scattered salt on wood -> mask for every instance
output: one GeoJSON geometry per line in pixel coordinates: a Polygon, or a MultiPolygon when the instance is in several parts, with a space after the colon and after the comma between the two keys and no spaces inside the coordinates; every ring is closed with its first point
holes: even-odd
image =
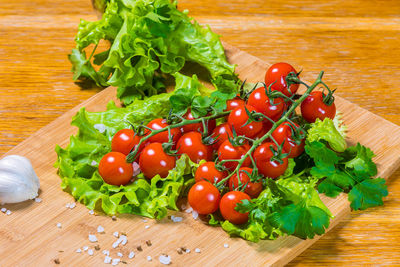
{"type": "Polygon", "coordinates": [[[184,211],[187,213],[191,213],[193,210],[193,208],[191,207],[188,208],[184,211]]]}
{"type": "Polygon", "coordinates": [[[95,235],[91,234],[89,234],[89,241],[93,243],[98,241],[97,237],[95,235]]]}
{"type": "Polygon", "coordinates": [[[128,256],[129,260],[130,259],[134,258],[135,254],[133,251],[131,251],[128,256]]]}
{"type": "Polygon", "coordinates": [[[42,200],[41,198],[35,198],[35,200],[34,198],[35,202],[39,203],[43,201],[42,200]]]}
{"type": "Polygon", "coordinates": [[[1,212],[5,213],[7,210],[6,208],[1,208],[1,212]]]}
{"type": "Polygon", "coordinates": [[[69,208],[72,209],[76,207],[76,203],[74,202],[72,203],[70,203],[69,208]]]}
{"type": "Polygon", "coordinates": [[[79,248],[74,252],[79,253],[81,253],[83,251],[79,248]]]}
{"type": "Polygon", "coordinates": [[[161,264],[168,265],[171,263],[171,257],[168,255],[160,255],[159,260],[161,264]]]}
{"type": "Polygon", "coordinates": [[[90,250],[89,248],[88,253],[91,257],[94,253],[95,252],[91,249],[90,250]]]}
{"type": "Polygon", "coordinates": [[[85,251],[89,250],[88,249],[88,246],[84,246],[83,249],[85,251]]]}
{"type": "Polygon", "coordinates": [[[56,225],[59,229],[60,228],[62,227],[61,223],[57,223],[56,225]]]}
{"type": "Polygon", "coordinates": [[[115,266],[119,264],[120,260],[119,258],[115,258],[113,259],[112,260],[112,265],[115,266]]]}
{"type": "Polygon", "coordinates": [[[89,214],[92,215],[94,214],[94,211],[93,210],[89,210],[89,214]]]}
{"type": "Polygon", "coordinates": [[[109,251],[108,250],[104,250],[101,252],[105,255],[109,256],[109,251]]]}
{"type": "Polygon", "coordinates": [[[225,248],[229,248],[229,244],[225,243],[224,246],[225,248]]]}
{"type": "Polygon", "coordinates": [[[198,212],[197,212],[193,210],[192,213],[193,220],[194,218],[196,221],[199,215],[198,212]]]}
{"type": "Polygon", "coordinates": [[[150,228],[150,225],[146,225],[145,228],[146,229],[150,228]]]}
{"type": "Polygon", "coordinates": [[[153,261],[152,260],[151,256],[147,256],[147,260],[149,261],[153,261]]]}
{"type": "Polygon", "coordinates": [[[202,251],[198,248],[196,248],[195,251],[196,253],[200,253],[202,251]]]}
{"type": "Polygon", "coordinates": [[[98,234],[99,233],[103,233],[104,231],[104,229],[100,224],[97,229],[98,234]]]}
{"type": "Polygon", "coordinates": [[[118,232],[114,232],[113,235],[114,236],[118,238],[119,237],[119,233],[118,232]]]}
{"type": "Polygon", "coordinates": [[[13,213],[9,210],[7,210],[6,213],[6,215],[11,215],[13,213]]]}
{"type": "Polygon", "coordinates": [[[106,254],[104,261],[104,263],[109,264],[111,263],[112,259],[112,258],[107,255],[106,254]]]}
{"type": "Polygon", "coordinates": [[[118,252],[117,255],[119,257],[123,257],[123,254],[120,252],[118,252]]]}

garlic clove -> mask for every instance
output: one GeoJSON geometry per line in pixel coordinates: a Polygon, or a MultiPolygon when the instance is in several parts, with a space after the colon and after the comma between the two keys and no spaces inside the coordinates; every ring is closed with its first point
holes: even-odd
{"type": "Polygon", "coordinates": [[[0,203],[15,203],[20,202],[37,197],[40,186],[39,180],[34,170],[30,161],[25,157],[17,155],[9,155],[0,160],[0,203]]]}

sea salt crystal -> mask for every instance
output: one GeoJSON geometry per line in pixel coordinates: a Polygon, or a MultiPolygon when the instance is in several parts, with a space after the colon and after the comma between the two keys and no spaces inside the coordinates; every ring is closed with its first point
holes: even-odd
{"type": "Polygon", "coordinates": [[[92,215],[94,214],[94,211],[93,210],[89,210],[89,214],[92,215]]]}
{"type": "Polygon", "coordinates": [[[127,241],[127,236],[125,235],[121,235],[119,239],[121,240],[121,244],[123,245],[127,245],[126,244],[128,240],[127,241]]]}
{"type": "Polygon", "coordinates": [[[84,246],[83,249],[85,251],[89,250],[88,249],[88,246],[84,246]]]}
{"type": "Polygon", "coordinates": [[[186,253],[190,253],[192,251],[190,249],[186,249],[185,251],[186,253]]]}
{"type": "Polygon", "coordinates": [[[167,255],[160,255],[159,260],[161,264],[168,265],[171,263],[171,257],[167,255]]]}
{"type": "Polygon", "coordinates": [[[94,253],[92,249],[89,249],[88,252],[88,253],[91,257],[94,253]]]}
{"type": "Polygon", "coordinates": [[[104,261],[104,263],[109,264],[111,263],[112,259],[112,258],[107,255],[106,254],[104,261]]]}
{"type": "Polygon", "coordinates": [[[62,227],[61,223],[57,223],[56,225],[59,229],[60,228],[62,227]]]}
{"type": "Polygon", "coordinates": [[[118,232],[114,232],[113,235],[114,236],[118,238],[119,237],[119,233],[118,232]]]}
{"type": "Polygon", "coordinates": [[[145,228],[146,229],[150,228],[150,225],[146,225],[145,228]]]}
{"type": "Polygon", "coordinates": [[[105,255],[109,256],[109,252],[110,253],[108,250],[104,250],[101,252],[105,255]]]}
{"type": "Polygon", "coordinates": [[[128,256],[129,259],[132,259],[135,255],[136,254],[132,251],[131,251],[128,256]]]}
{"type": "Polygon", "coordinates": [[[35,198],[35,200],[34,198],[35,202],[39,203],[43,201],[42,200],[41,198],[35,198]]]}
{"type": "Polygon", "coordinates": [[[81,253],[83,251],[79,248],[74,252],[79,253],[81,253]]]}
{"type": "Polygon", "coordinates": [[[142,218],[142,222],[147,223],[148,221],[149,220],[143,219],[142,218]]]}
{"type": "Polygon", "coordinates": [[[194,218],[196,221],[199,215],[198,212],[197,212],[193,210],[192,213],[193,220],[194,218]]]}
{"type": "Polygon", "coordinates": [[[103,124],[95,124],[93,127],[99,131],[100,133],[104,133],[106,129],[106,126],[103,124]]]}
{"type": "Polygon", "coordinates": [[[7,210],[6,213],[6,215],[11,215],[13,213],[9,210],[7,210]]]}
{"type": "Polygon", "coordinates": [[[120,252],[118,252],[117,255],[119,257],[123,257],[123,254],[120,252]]]}
{"type": "Polygon", "coordinates": [[[71,203],[70,205],[70,203],[66,203],[65,207],[68,208],[70,208],[71,203]]]}
{"type": "Polygon", "coordinates": [[[89,234],[89,241],[92,242],[97,242],[98,240],[96,236],[92,234],[89,234]]]}
{"type": "Polygon", "coordinates": [[[191,213],[193,211],[192,207],[190,207],[186,209],[185,212],[187,213],[191,213]]]}
{"type": "Polygon", "coordinates": [[[6,208],[1,208],[1,212],[5,213],[7,210],[6,208]]]}
{"type": "Polygon", "coordinates": [[[196,248],[195,251],[196,253],[200,253],[202,251],[198,248],[196,248]]]}
{"type": "Polygon", "coordinates": [[[171,218],[172,221],[175,222],[181,222],[183,218],[181,217],[176,216],[172,215],[171,218]]]}
{"type": "Polygon", "coordinates": [[[69,207],[71,209],[75,208],[76,207],[76,203],[74,202],[70,204],[69,207]]]}
{"type": "Polygon", "coordinates": [[[115,266],[119,264],[120,260],[121,259],[116,258],[114,259],[112,259],[112,265],[115,266]]]}
{"type": "Polygon", "coordinates": [[[100,224],[97,229],[98,234],[99,233],[103,233],[104,231],[104,229],[100,224]]]}
{"type": "Polygon", "coordinates": [[[229,248],[229,244],[225,243],[224,246],[225,248],[229,248]]]}
{"type": "Polygon", "coordinates": [[[151,256],[147,256],[147,261],[152,261],[152,260],[151,256]]]}

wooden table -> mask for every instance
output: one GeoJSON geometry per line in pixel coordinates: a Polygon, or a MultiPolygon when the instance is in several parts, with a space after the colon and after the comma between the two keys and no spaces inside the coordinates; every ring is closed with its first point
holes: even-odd
{"type": "MultiPolygon", "coordinates": [[[[312,80],[321,69],[326,71],[325,80],[332,88],[338,87],[337,94],[395,123],[400,125],[400,91],[399,87],[400,57],[400,2],[396,0],[386,1],[339,0],[321,1],[267,1],[255,0],[251,1],[205,0],[198,1],[180,0],[179,9],[189,9],[192,16],[202,23],[207,24],[223,37],[221,39],[269,62],[285,61],[304,71],[304,80],[312,80]]],[[[79,103],[97,93],[97,89],[82,90],[73,83],[67,56],[74,44],[73,39],[80,18],[96,20],[90,1],[30,0],[4,1],[0,6],[0,156],[36,131],[79,103]]],[[[293,261],[290,265],[335,265],[400,264],[400,182],[398,170],[389,181],[389,195],[386,199],[385,206],[360,212],[354,212],[334,229],[293,261]]]]}

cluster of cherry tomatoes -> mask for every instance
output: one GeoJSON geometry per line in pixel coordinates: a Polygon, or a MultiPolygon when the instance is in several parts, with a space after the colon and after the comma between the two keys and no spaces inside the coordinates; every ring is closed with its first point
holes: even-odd
{"type": "MultiPolygon", "coordinates": [[[[286,76],[290,73],[297,75],[295,68],[286,63],[276,63],[268,69],[265,76],[265,85],[255,89],[243,98],[239,96],[227,101],[226,111],[231,111],[224,122],[216,127],[216,119],[211,119],[203,123],[190,123],[194,118],[190,110],[182,117],[189,123],[179,128],[170,127],[167,131],[151,134],[154,130],[166,129],[169,125],[166,119],[158,118],[151,121],[146,125],[146,129],[142,135],[135,134],[134,129],[123,129],[116,133],[111,144],[112,151],[104,156],[99,163],[99,173],[105,182],[114,185],[125,185],[131,181],[135,163],[148,180],[157,175],[166,177],[169,171],[175,167],[176,159],[184,153],[194,162],[204,161],[195,172],[195,183],[189,191],[188,200],[192,208],[200,214],[211,214],[219,210],[223,218],[235,224],[247,223],[248,214],[239,212],[235,208],[242,200],[256,198],[263,189],[263,177],[275,179],[284,173],[288,165],[288,158],[298,157],[304,150],[305,131],[295,122],[287,120],[279,125],[273,123],[280,120],[291,105],[299,87],[299,83],[287,84],[286,76]],[[247,153],[254,146],[253,141],[265,136],[273,126],[275,128],[269,137],[252,149],[252,153],[247,153]],[[138,156],[133,164],[126,161],[126,156],[136,147],[138,156]],[[258,114],[257,119],[252,118],[252,114],[258,114]],[[146,140],[137,147],[142,138],[146,140]],[[274,96],[273,91],[281,93],[274,96]]],[[[315,90],[301,103],[301,112],[304,119],[309,122],[313,122],[318,118],[322,120],[327,117],[332,119],[336,112],[331,91],[327,94],[315,90]]]]}

